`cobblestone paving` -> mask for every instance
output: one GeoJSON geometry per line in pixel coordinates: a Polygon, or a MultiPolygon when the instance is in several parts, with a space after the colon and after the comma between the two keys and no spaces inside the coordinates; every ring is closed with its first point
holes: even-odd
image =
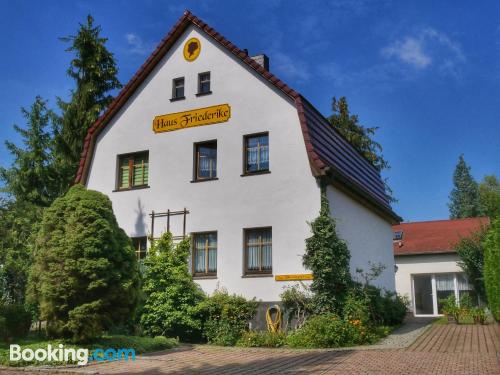
{"type": "MultiPolygon", "coordinates": [[[[374,374],[438,374],[457,374],[461,375],[472,374],[499,375],[500,371],[498,359],[500,352],[500,329],[498,325],[476,326],[436,325],[426,331],[411,344],[398,349],[383,349],[363,350],[359,349],[341,350],[309,350],[221,348],[202,345],[182,348],[138,357],[135,362],[118,362],[95,365],[77,369],[81,372],[99,374],[204,374],[209,375],[242,374],[351,374],[357,375],[374,374]]],[[[23,373],[9,371],[4,374],[19,375],[23,373]]]]}

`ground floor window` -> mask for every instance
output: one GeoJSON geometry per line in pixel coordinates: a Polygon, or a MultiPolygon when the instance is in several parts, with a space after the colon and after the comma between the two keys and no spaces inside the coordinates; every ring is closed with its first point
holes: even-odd
{"type": "Polygon", "coordinates": [[[192,264],[194,276],[215,276],[217,272],[217,232],[207,232],[203,233],[193,233],[193,257],[192,264]]]}
{"type": "Polygon", "coordinates": [[[415,315],[437,315],[442,314],[442,304],[440,300],[444,299],[453,294],[458,302],[464,295],[469,295],[473,304],[478,304],[478,299],[477,295],[463,273],[443,273],[441,274],[416,274],[412,275],[413,305],[415,315]]]}
{"type": "Polygon", "coordinates": [[[141,237],[133,237],[132,240],[136,255],[138,260],[144,259],[146,257],[147,253],[147,238],[148,237],[145,236],[141,237]]]}
{"type": "Polygon", "coordinates": [[[272,273],[272,228],[255,228],[253,229],[245,229],[245,248],[244,252],[245,260],[245,274],[268,274],[272,273]]]}

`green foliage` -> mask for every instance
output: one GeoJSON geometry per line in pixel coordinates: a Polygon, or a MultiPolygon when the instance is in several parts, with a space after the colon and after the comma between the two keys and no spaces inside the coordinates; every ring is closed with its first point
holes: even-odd
{"type": "Polygon", "coordinates": [[[305,284],[301,283],[290,286],[288,286],[280,296],[287,322],[287,326],[289,327],[294,323],[294,329],[300,328],[304,324],[307,319],[313,312],[313,297],[308,287],[305,284]]]}
{"type": "Polygon", "coordinates": [[[489,217],[493,219],[500,216],[500,183],[495,175],[489,175],[484,177],[483,181],[479,185],[479,199],[481,207],[482,214],[489,217]]]}
{"type": "Polygon", "coordinates": [[[477,217],[481,215],[481,211],[478,186],[470,172],[470,168],[465,161],[463,155],[460,155],[459,160],[454,172],[453,181],[454,186],[450,194],[450,203],[448,204],[450,213],[450,218],[453,219],[473,217],[477,217]]]}
{"type": "Polygon", "coordinates": [[[20,304],[9,304],[0,302],[0,339],[7,341],[13,338],[21,338],[26,336],[29,331],[32,321],[31,312],[27,310],[25,306],[20,304]]]}
{"type": "Polygon", "coordinates": [[[348,103],[346,98],[342,97],[338,100],[334,97],[332,100],[332,115],[328,118],[333,127],[353,145],[355,149],[359,152],[375,167],[380,171],[384,169],[389,169],[389,163],[383,157],[381,144],[372,139],[379,127],[365,127],[359,123],[358,116],[350,114],[348,103]]]}
{"type": "Polygon", "coordinates": [[[12,200],[13,201],[0,201],[0,293],[8,303],[14,303],[23,304],[25,301],[25,294],[27,282],[27,277],[32,260],[31,258],[32,246],[38,227],[38,223],[42,215],[42,209],[30,203],[12,200]]]}
{"type": "Polygon", "coordinates": [[[288,335],[287,343],[290,347],[297,348],[330,348],[357,345],[375,341],[377,337],[365,326],[359,321],[350,321],[341,319],[334,314],[330,313],[312,316],[301,328],[288,335]]]}
{"type": "Polygon", "coordinates": [[[488,303],[491,310],[492,314],[497,321],[500,321],[500,217],[497,217],[492,223],[486,235],[486,239],[484,245],[484,280],[488,303]]]}
{"type": "Polygon", "coordinates": [[[479,232],[472,233],[470,237],[463,238],[454,246],[460,258],[458,264],[464,271],[480,298],[484,301],[486,301],[486,293],[484,283],[483,269],[484,267],[484,247],[483,243],[486,235],[486,228],[482,228],[479,232]]]}
{"type": "Polygon", "coordinates": [[[229,295],[227,291],[223,289],[217,289],[214,293],[199,304],[197,308],[199,315],[203,322],[203,334],[210,344],[226,346],[234,345],[242,335],[247,328],[249,322],[255,315],[258,303],[255,299],[248,301],[243,296],[229,295]]]}
{"type": "Polygon", "coordinates": [[[475,307],[471,309],[471,315],[475,324],[485,324],[487,319],[487,315],[485,309],[481,307],[475,307]]]}
{"type": "Polygon", "coordinates": [[[133,319],[137,301],[139,282],[138,268],[133,248],[130,240],[118,225],[112,209],[111,201],[102,193],[86,189],[80,185],[75,185],[62,197],[56,199],[52,205],[45,210],[37,238],[33,265],[30,276],[29,285],[30,299],[39,303],[41,319],[46,320],[48,333],[53,337],[62,337],[81,342],[90,340],[100,335],[103,331],[133,319]]]}
{"type": "Polygon", "coordinates": [[[237,346],[244,347],[262,347],[275,348],[284,346],[286,343],[287,336],[285,332],[279,332],[257,331],[251,331],[245,332],[243,334],[236,344],[237,346]]]}
{"type": "MultiPolygon", "coordinates": [[[[371,164],[379,171],[390,168],[389,162],[382,156],[382,145],[374,140],[375,133],[379,127],[366,127],[360,124],[357,116],[350,113],[346,97],[342,97],[338,100],[334,97],[332,100],[332,114],[328,119],[330,123],[357,151],[371,164]]],[[[391,201],[395,202],[397,200],[392,196],[393,192],[386,180],[384,182],[386,191],[391,201]]]]}
{"type": "Polygon", "coordinates": [[[155,241],[148,256],[144,261],[143,292],[145,296],[145,300],[140,321],[145,333],[151,336],[162,335],[178,337],[184,340],[192,340],[200,337],[201,321],[196,313],[195,306],[204,299],[204,294],[199,287],[193,280],[188,270],[188,259],[190,251],[190,243],[188,238],[174,246],[171,233],[165,233],[159,240],[155,241]]]}
{"type": "Polygon", "coordinates": [[[18,147],[13,142],[6,141],[6,146],[13,158],[12,165],[7,169],[0,166],[0,180],[5,185],[2,191],[6,192],[17,201],[41,207],[46,207],[57,197],[56,180],[56,173],[54,169],[52,152],[53,144],[52,136],[46,128],[55,121],[55,115],[51,110],[47,109],[46,102],[38,95],[29,110],[22,108],[22,114],[27,123],[27,128],[22,128],[14,124],[15,131],[21,136],[24,147],[18,147]]]}
{"type": "Polygon", "coordinates": [[[67,50],[74,55],[67,73],[70,78],[74,79],[76,87],[71,92],[71,98],[68,103],[59,98],[58,104],[62,112],[62,116],[56,129],[56,144],[58,169],[63,187],[68,185],[74,177],[83,147],[83,143],[88,130],[102,112],[112,101],[111,91],[121,87],[120,83],[117,78],[117,68],[113,54],[106,47],[107,38],[101,37],[101,27],[95,25],[92,16],[88,15],[86,24],[81,24],[76,35],[61,38],[62,41],[71,44],[67,50]]]}
{"type": "Polygon", "coordinates": [[[311,285],[311,291],[314,293],[313,302],[315,313],[332,312],[342,314],[342,307],[347,294],[349,284],[351,283],[351,279],[349,267],[350,253],[346,243],[337,236],[335,222],[330,213],[329,205],[324,187],[322,188],[321,201],[321,208],[319,216],[310,224],[312,233],[312,236],[306,239],[306,250],[302,260],[305,267],[312,271],[313,277],[313,281],[311,285]]]}

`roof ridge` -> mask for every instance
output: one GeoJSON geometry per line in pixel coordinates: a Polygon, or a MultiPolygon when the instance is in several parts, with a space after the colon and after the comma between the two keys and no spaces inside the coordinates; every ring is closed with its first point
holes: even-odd
{"type": "Polygon", "coordinates": [[[412,225],[424,223],[448,222],[452,222],[469,221],[485,219],[487,221],[491,220],[490,219],[490,218],[486,216],[482,216],[478,217],[461,218],[453,219],[447,219],[427,220],[421,221],[407,222],[403,222],[393,226],[412,225]]]}

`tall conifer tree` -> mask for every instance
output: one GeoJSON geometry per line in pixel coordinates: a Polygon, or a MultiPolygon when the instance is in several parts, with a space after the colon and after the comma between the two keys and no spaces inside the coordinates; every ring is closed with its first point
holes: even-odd
{"type": "MultiPolygon", "coordinates": [[[[334,97],[332,101],[332,114],[328,119],[331,125],[372,165],[380,172],[385,169],[390,169],[389,162],[382,156],[382,145],[372,138],[379,127],[366,127],[359,123],[358,116],[350,113],[348,103],[346,98],[342,97],[338,100],[334,97]]],[[[393,197],[393,192],[385,179],[384,181],[385,189],[390,201],[394,202],[398,201],[393,197]]]]}
{"type": "Polygon", "coordinates": [[[67,73],[75,81],[76,87],[71,92],[71,98],[68,103],[58,98],[58,104],[62,112],[62,116],[56,130],[56,136],[58,156],[58,167],[63,185],[61,189],[65,190],[75,175],[82,150],[84,139],[89,128],[113,99],[111,92],[121,87],[120,83],[117,78],[117,69],[114,56],[106,47],[107,38],[100,37],[101,27],[95,25],[92,16],[88,15],[86,24],[81,24],[76,36],[61,37],[62,42],[71,43],[67,51],[75,54],[67,73]]]}
{"type": "Polygon", "coordinates": [[[450,219],[466,218],[471,217],[476,217],[481,215],[481,211],[479,197],[478,185],[470,173],[470,168],[465,161],[463,155],[460,155],[459,160],[454,172],[453,181],[454,186],[450,194],[450,203],[448,204],[450,213],[450,219]]]}

